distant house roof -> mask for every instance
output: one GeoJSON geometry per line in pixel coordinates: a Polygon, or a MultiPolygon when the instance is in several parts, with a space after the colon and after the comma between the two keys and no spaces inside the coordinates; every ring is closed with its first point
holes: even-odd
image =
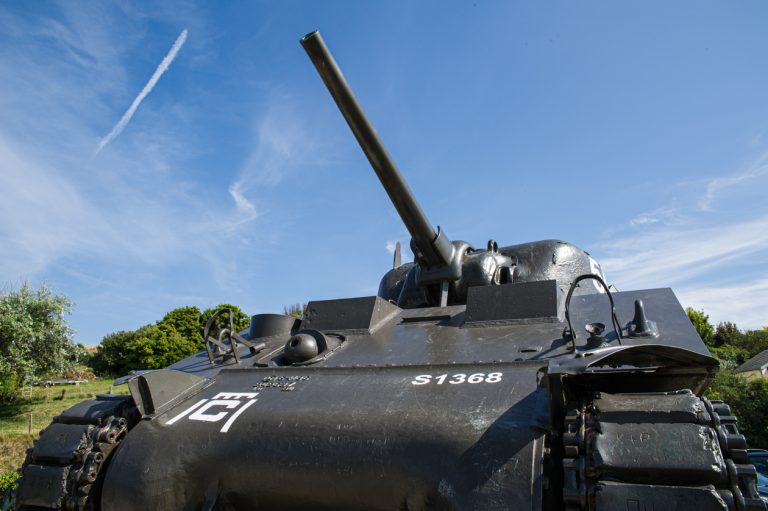
{"type": "Polygon", "coordinates": [[[744,372],[749,371],[760,370],[768,365],[768,349],[761,352],[741,365],[736,368],[733,372],[744,372]]]}

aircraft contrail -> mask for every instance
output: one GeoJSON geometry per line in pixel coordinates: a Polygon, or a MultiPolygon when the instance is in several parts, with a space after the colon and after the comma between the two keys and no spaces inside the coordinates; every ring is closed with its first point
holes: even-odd
{"type": "Polygon", "coordinates": [[[152,90],[161,77],[167,70],[179,51],[186,41],[188,32],[187,29],[183,29],[168,53],[163,59],[139,94],[135,98],[130,106],[108,135],[101,140],[93,156],[95,156],[109,143],[119,135],[131,119],[140,104],[143,100],[152,90]]]}

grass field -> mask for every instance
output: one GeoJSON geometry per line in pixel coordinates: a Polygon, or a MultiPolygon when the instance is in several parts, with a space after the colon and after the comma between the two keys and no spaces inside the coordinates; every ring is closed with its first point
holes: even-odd
{"type": "MultiPolygon", "coordinates": [[[[33,440],[37,438],[39,431],[47,426],[55,416],[76,403],[88,399],[92,399],[95,395],[109,392],[112,379],[100,379],[78,385],[63,385],[46,388],[42,387],[33,388],[32,397],[18,398],[12,401],[0,401],[0,472],[17,469],[23,461],[26,449],[32,446],[33,440]],[[30,415],[32,426],[30,434],[30,415]]],[[[128,393],[127,384],[113,388],[112,393],[128,393]]]]}

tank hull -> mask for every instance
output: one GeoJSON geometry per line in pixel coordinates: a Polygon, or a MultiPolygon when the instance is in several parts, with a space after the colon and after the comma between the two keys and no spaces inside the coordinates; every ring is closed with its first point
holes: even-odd
{"type": "Polygon", "coordinates": [[[546,363],[530,361],[508,364],[446,365],[373,368],[239,369],[220,371],[215,384],[151,421],[143,421],[133,429],[114,456],[104,484],[102,508],[106,510],[153,509],[200,509],[212,504],[218,509],[510,509],[541,507],[541,456],[543,436],[547,427],[546,390],[538,386],[537,377],[546,363]]]}

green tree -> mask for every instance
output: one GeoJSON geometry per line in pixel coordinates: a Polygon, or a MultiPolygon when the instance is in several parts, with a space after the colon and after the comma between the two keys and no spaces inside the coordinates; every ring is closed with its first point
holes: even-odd
{"type": "Polygon", "coordinates": [[[732,344],[723,344],[722,346],[714,347],[710,347],[710,351],[720,362],[721,368],[724,369],[731,370],[744,363],[748,358],[746,350],[732,344]]]}
{"type": "Polygon", "coordinates": [[[131,340],[126,343],[126,365],[131,369],[157,369],[165,367],[199,351],[198,346],[175,331],[164,330],[158,325],[147,325],[137,330],[131,340]]]}
{"type": "Polygon", "coordinates": [[[768,445],[768,420],[766,420],[766,410],[768,410],[768,380],[760,379],[748,380],[735,375],[727,370],[720,370],[706,393],[707,398],[725,401],[731,407],[733,414],[738,417],[738,427],[741,433],[744,434],[750,447],[763,447],[768,445]]]}
{"type": "Polygon", "coordinates": [[[199,351],[201,346],[176,331],[158,323],[154,325],[146,325],[134,331],[126,332],[122,331],[106,335],[93,358],[93,370],[99,374],[108,375],[123,375],[128,373],[132,370],[163,368],[199,351]]]}
{"type": "Polygon", "coordinates": [[[727,322],[722,322],[717,325],[714,334],[714,346],[721,346],[727,344],[736,344],[742,335],[741,331],[737,327],[735,323],[727,322]]]}
{"type": "Polygon", "coordinates": [[[746,360],[753,357],[768,348],[768,330],[764,328],[760,330],[755,330],[745,331],[738,339],[735,344],[746,352],[746,360]]]}
{"type": "Polygon", "coordinates": [[[81,366],[89,366],[91,356],[87,349],[85,345],[81,343],[77,343],[74,348],[75,354],[75,361],[76,365],[81,366]]]}
{"type": "Polygon", "coordinates": [[[166,336],[172,336],[173,332],[177,333],[188,342],[198,346],[198,349],[203,349],[204,345],[202,337],[201,317],[201,313],[198,307],[194,306],[177,308],[167,313],[157,324],[166,336]]]}
{"type": "MultiPolygon", "coordinates": [[[[123,375],[133,370],[163,368],[205,348],[202,337],[203,325],[214,312],[221,308],[230,308],[233,312],[236,332],[248,328],[249,318],[239,307],[224,303],[215,308],[208,309],[203,313],[195,306],[178,308],[171,311],[154,324],[146,325],[134,331],[113,333],[105,336],[92,359],[92,368],[99,374],[123,375]]],[[[218,327],[229,328],[229,321],[226,315],[217,321],[218,327]]]]}
{"type": "Polygon", "coordinates": [[[35,290],[25,282],[18,291],[12,290],[0,295],[0,380],[1,392],[12,391],[25,380],[37,380],[74,369],[81,352],[72,341],[73,332],[67,323],[66,316],[71,313],[72,302],[64,295],[54,293],[44,285],[35,290]]]}
{"type": "Polygon", "coordinates": [[[691,322],[701,338],[709,346],[713,345],[714,335],[714,328],[709,322],[709,316],[702,310],[695,310],[691,307],[687,307],[686,312],[691,322]]]}
{"type": "Polygon", "coordinates": [[[102,375],[121,375],[126,373],[130,370],[128,364],[129,351],[127,345],[136,337],[136,331],[119,331],[117,332],[108,334],[102,340],[91,360],[91,366],[95,373],[102,375]]]}

